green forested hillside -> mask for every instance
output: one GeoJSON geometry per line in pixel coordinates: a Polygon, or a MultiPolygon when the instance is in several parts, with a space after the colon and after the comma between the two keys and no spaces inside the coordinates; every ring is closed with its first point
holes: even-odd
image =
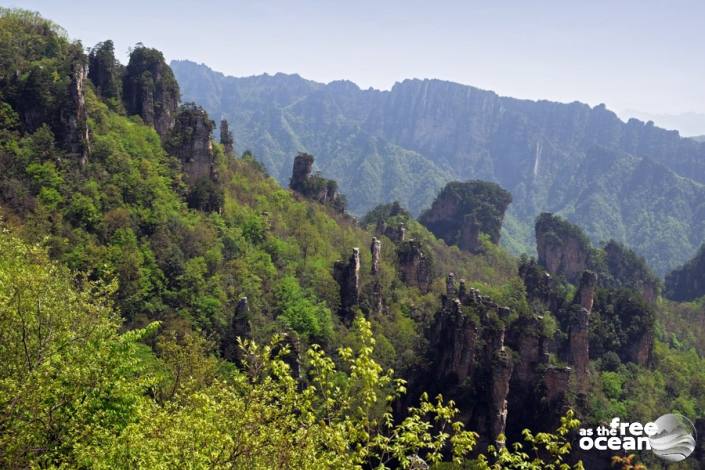
{"type": "Polygon", "coordinates": [[[497,182],[514,196],[504,228],[503,244],[516,254],[535,252],[532,228],[534,218],[544,211],[558,213],[584,228],[594,243],[613,239],[633,247],[661,276],[691,257],[705,239],[705,145],[634,119],[625,123],[602,105],[593,108],[581,103],[566,104],[499,97],[495,93],[440,80],[403,80],[388,91],[362,90],[350,82],[338,81],[324,85],[293,75],[278,74],[243,78],[227,77],[188,60],[171,63],[186,99],[199,102],[213,115],[224,115],[232,122],[238,148],[251,149],[280,182],[286,181],[293,156],[302,151],[317,155],[318,166],[326,176],[338,180],[353,213],[362,214],[378,204],[398,200],[416,216],[429,207],[436,193],[446,182],[479,179],[497,182]]]}
{"type": "MultiPolygon", "coordinates": [[[[580,281],[572,283],[529,258],[515,259],[493,242],[501,219],[490,200],[471,215],[470,222],[482,221],[489,207],[492,216],[473,255],[438,239],[398,204],[380,206],[358,221],[314,192],[284,189],[249,152],[233,154],[213,137],[214,124],[198,103],[177,104],[179,90],[160,52],[138,44],[126,68],[117,63],[108,40],[86,53],[57,26],[34,13],[2,9],[0,17],[0,364],[0,468],[395,468],[444,461],[481,469],[558,468],[563,463],[579,466],[574,433],[578,418],[592,426],[615,415],[646,421],[671,410],[696,419],[705,413],[705,360],[699,322],[703,303],[679,304],[658,299],[659,284],[642,259],[618,242],[590,250],[580,281]],[[581,344],[574,321],[589,310],[590,318],[581,344]],[[523,448],[502,444],[523,441],[523,448]]],[[[506,207],[507,195],[493,185],[476,183],[499,197],[498,206],[506,207]]],[[[700,461],[692,457],[680,468],[696,468],[700,461]]]]}

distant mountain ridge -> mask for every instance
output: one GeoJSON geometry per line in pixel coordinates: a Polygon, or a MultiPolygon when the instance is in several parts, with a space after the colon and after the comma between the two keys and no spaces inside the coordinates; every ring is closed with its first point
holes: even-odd
{"type": "Polygon", "coordinates": [[[238,150],[251,149],[275,177],[286,184],[293,159],[300,150],[315,155],[318,169],[327,177],[337,179],[353,213],[362,214],[379,203],[398,200],[416,215],[426,208],[446,181],[475,179],[492,180],[511,192],[513,197],[503,229],[503,243],[516,252],[532,251],[534,218],[541,212],[554,212],[583,227],[594,243],[612,238],[636,249],[660,275],[690,259],[705,238],[705,145],[632,118],[626,124],[602,104],[593,108],[578,102],[568,104],[501,97],[493,92],[441,80],[404,80],[388,91],[363,90],[347,80],[322,84],[294,75],[279,74],[240,78],[226,76],[190,61],[171,62],[185,101],[194,101],[204,106],[213,118],[226,117],[231,123],[238,150]]]}

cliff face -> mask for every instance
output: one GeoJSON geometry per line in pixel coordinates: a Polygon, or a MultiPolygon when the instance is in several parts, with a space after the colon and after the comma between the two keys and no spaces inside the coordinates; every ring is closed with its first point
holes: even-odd
{"type": "Polygon", "coordinates": [[[544,266],[552,275],[559,275],[564,277],[570,282],[577,283],[580,275],[587,267],[591,250],[590,243],[579,228],[551,214],[543,213],[537,219],[535,226],[535,231],[538,255],[538,262],[544,266]]]}
{"type": "Polygon", "coordinates": [[[61,109],[60,116],[64,146],[71,154],[79,156],[81,164],[85,164],[90,150],[84,87],[87,78],[86,61],[85,55],[81,52],[75,51],[70,64],[70,79],[67,92],[68,98],[66,105],[61,109]]]}
{"type": "Polygon", "coordinates": [[[194,185],[199,181],[205,179],[215,179],[215,163],[212,142],[212,135],[214,124],[202,108],[192,104],[187,104],[180,108],[165,145],[168,152],[178,158],[182,163],[185,176],[189,185],[194,185]]]}
{"type": "Polygon", "coordinates": [[[172,155],[178,158],[181,163],[185,181],[188,186],[187,200],[189,207],[209,212],[216,212],[221,210],[224,200],[222,183],[219,179],[212,141],[212,132],[214,128],[214,124],[202,108],[193,104],[188,104],[181,106],[175,120],[175,124],[164,141],[164,147],[172,155]]]}
{"type": "Polygon", "coordinates": [[[482,181],[471,181],[464,183],[455,182],[447,184],[428,210],[421,215],[419,221],[438,237],[450,244],[454,244],[464,250],[476,253],[480,252],[482,248],[479,236],[482,232],[488,235],[492,243],[498,244],[500,237],[500,232],[506,209],[512,201],[511,195],[496,184],[482,181]]]}
{"type": "Polygon", "coordinates": [[[160,136],[165,137],[174,125],[180,97],[178,84],[171,69],[165,62],[162,52],[139,45],[132,52],[123,79],[123,98],[127,113],[140,115],[145,123],[152,125],[160,136]]]}
{"type": "Polygon", "coordinates": [[[438,191],[448,182],[478,179],[496,182],[512,194],[514,201],[508,211],[503,241],[518,252],[530,252],[535,243],[530,228],[536,216],[545,211],[564,214],[567,219],[583,227],[593,243],[611,239],[630,244],[661,275],[690,258],[702,242],[705,224],[701,202],[705,197],[705,145],[637,120],[623,122],[603,106],[592,107],[579,103],[566,104],[499,97],[493,92],[439,80],[404,80],[389,91],[363,90],[346,81],[325,85],[286,74],[241,78],[227,77],[190,62],[172,63],[188,99],[203,103],[212,115],[224,115],[233,125],[233,133],[244,148],[250,148],[264,162],[271,174],[286,183],[294,154],[302,150],[319,156],[318,167],[339,182],[354,214],[361,215],[378,204],[398,200],[417,215],[430,206],[438,191]]]}

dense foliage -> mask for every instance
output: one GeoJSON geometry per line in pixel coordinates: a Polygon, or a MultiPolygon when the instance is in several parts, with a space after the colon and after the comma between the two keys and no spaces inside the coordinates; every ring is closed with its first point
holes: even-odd
{"type": "MultiPolygon", "coordinates": [[[[433,464],[447,457],[460,464],[475,444],[476,435],[454,420],[458,410],[438,397],[431,401],[426,397],[398,424],[392,419],[391,404],[404,390],[404,383],[378,365],[372,357],[375,346],[369,322],[359,317],[354,330],[357,348],[338,349],[339,366],[317,346],[307,350],[304,388],[292,374],[286,358],[289,351],[276,336],[267,347],[248,342],[241,343],[246,358],[244,371],[226,365],[208,353],[207,342],[196,333],[177,333],[153,323],[142,329],[120,333],[120,322],[109,301],[115,286],[85,281],[77,288],[71,272],[49,261],[43,250],[23,243],[3,229],[0,233],[0,355],[3,366],[0,374],[0,465],[7,468],[42,467],[139,468],[362,468],[371,464],[380,469],[393,465],[407,468],[422,456],[433,464]],[[158,334],[154,353],[143,341],[158,334]]],[[[556,435],[526,433],[526,441],[550,451],[543,457],[500,449],[478,459],[479,468],[542,468],[564,459],[571,447],[565,440],[567,432],[579,424],[569,416],[556,435]]]]}
{"type": "MultiPolygon", "coordinates": [[[[269,177],[250,152],[233,155],[212,140],[213,125],[204,110],[192,104],[162,114],[162,125],[173,119],[169,133],[158,135],[159,119],[148,119],[154,106],[131,108],[116,82],[134,80],[152,96],[178,97],[178,88],[160,53],[140,45],[133,50],[130,71],[122,71],[107,40],[92,49],[88,57],[57,26],[29,12],[1,10],[0,26],[0,364],[0,467],[175,468],[355,468],[409,466],[423,460],[477,468],[561,468],[576,463],[570,443],[577,421],[571,411],[561,422],[528,423],[544,430],[560,423],[558,432],[513,434],[506,445],[478,445],[482,438],[462,426],[464,409],[414,388],[406,397],[403,378],[416,384],[429,365],[428,331],[438,314],[449,271],[511,314],[502,320],[495,311],[487,321],[511,334],[528,319],[539,318],[536,334],[558,348],[550,353],[550,366],[560,366],[575,303],[575,286],[557,278],[547,301],[526,279],[543,279],[543,268],[525,258],[519,262],[482,235],[482,254],[470,254],[440,240],[398,204],[379,206],[358,223],[341,210],[294,194],[269,177]],[[78,65],[87,63],[112,72],[85,82],[84,96],[90,139],[89,158],[78,160],[61,134],[64,100],[75,100],[67,90],[78,65]],[[348,258],[353,247],[360,247],[359,299],[352,326],[340,320],[341,291],[332,274],[335,261],[348,258]],[[407,283],[400,274],[400,252],[413,245],[422,249],[429,266],[427,290],[407,283]],[[207,157],[207,171],[193,179],[194,141],[207,157]],[[372,236],[382,241],[378,271],[370,272],[372,236]],[[402,242],[384,228],[404,225],[406,240],[402,242]]],[[[653,413],[675,410],[693,418],[705,413],[702,304],[646,301],[643,288],[656,279],[641,258],[615,241],[593,251],[582,232],[575,232],[590,247],[590,266],[601,280],[590,325],[590,392],[566,402],[591,423],[617,416],[651,420],[653,413]],[[648,362],[636,357],[647,350],[648,362]]],[[[489,232],[498,236],[501,219],[493,204],[508,205],[508,198],[492,184],[476,183],[481,190],[479,222],[489,213],[489,232]]],[[[480,312],[469,308],[463,313],[479,321],[480,312]]]]}

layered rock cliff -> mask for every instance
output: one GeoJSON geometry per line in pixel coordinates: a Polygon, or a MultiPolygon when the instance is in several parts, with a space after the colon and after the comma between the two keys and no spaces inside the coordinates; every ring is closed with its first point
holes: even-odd
{"type": "Polygon", "coordinates": [[[512,201],[511,195],[497,184],[483,181],[470,181],[464,183],[454,182],[447,184],[437,197],[430,208],[421,215],[419,221],[438,237],[450,245],[456,245],[461,249],[476,253],[482,250],[480,239],[480,234],[487,234],[492,243],[498,243],[506,209],[512,201]]]}

